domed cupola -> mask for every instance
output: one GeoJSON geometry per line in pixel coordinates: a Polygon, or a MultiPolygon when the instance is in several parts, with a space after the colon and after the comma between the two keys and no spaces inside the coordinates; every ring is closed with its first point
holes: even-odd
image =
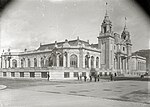
{"type": "MultiPolygon", "coordinates": [[[[106,13],[103,21],[101,27],[101,34],[110,33],[112,32],[112,22],[111,22],[107,13],[107,9],[106,8],[106,13]]],[[[107,6],[107,3],[106,4],[107,6]]]]}
{"type": "Polygon", "coordinates": [[[130,34],[127,28],[126,23],[126,16],[125,19],[125,25],[123,31],[121,35],[121,39],[125,40],[126,41],[131,42],[130,38],[130,34]]]}

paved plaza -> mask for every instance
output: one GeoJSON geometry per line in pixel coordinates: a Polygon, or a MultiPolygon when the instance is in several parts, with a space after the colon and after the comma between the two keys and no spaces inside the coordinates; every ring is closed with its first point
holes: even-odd
{"type": "Polygon", "coordinates": [[[4,90],[0,90],[0,107],[128,107],[149,107],[150,103],[150,98],[149,92],[150,94],[149,86],[150,88],[150,83],[146,81],[109,81],[91,82],[71,81],[66,80],[68,81],[52,81],[46,82],[48,81],[41,81],[47,83],[43,85],[27,86],[18,88],[13,88],[9,87],[4,90]]]}

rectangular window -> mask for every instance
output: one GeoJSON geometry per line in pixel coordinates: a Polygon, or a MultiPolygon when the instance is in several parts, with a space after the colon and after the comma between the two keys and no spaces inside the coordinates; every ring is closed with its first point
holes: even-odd
{"type": "Polygon", "coordinates": [[[105,72],[105,76],[107,76],[107,72],[105,72]]]}
{"type": "Polygon", "coordinates": [[[68,72],[64,72],[64,78],[69,78],[70,77],[70,73],[68,72]]]}
{"type": "Polygon", "coordinates": [[[7,73],[5,72],[3,72],[3,77],[6,77],[7,75],[7,73]]]}
{"type": "Polygon", "coordinates": [[[82,72],[82,76],[86,76],[86,72],[82,72]]]}
{"type": "Polygon", "coordinates": [[[11,77],[15,77],[15,72],[11,72],[11,77]]]}
{"type": "Polygon", "coordinates": [[[30,77],[35,77],[35,72],[30,72],[30,77]]]}
{"type": "Polygon", "coordinates": [[[20,72],[20,77],[24,77],[24,72],[20,72]]]}
{"type": "Polygon", "coordinates": [[[74,77],[78,77],[78,72],[74,72],[74,77]]]}
{"type": "Polygon", "coordinates": [[[43,78],[47,78],[47,72],[41,72],[41,77],[43,78]]]}

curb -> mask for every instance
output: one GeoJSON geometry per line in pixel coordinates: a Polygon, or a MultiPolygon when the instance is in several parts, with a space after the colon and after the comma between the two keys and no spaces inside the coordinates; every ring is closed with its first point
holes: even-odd
{"type": "Polygon", "coordinates": [[[2,85],[0,85],[0,90],[6,89],[7,87],[8,86],[2,85]]]}

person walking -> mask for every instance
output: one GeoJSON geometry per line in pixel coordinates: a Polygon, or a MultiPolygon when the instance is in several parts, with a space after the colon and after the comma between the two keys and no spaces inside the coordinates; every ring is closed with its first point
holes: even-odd
{"type": "Polygon", "coordinates": [[[85,74],[84,79],[85,83],[86,82],[87,76],[85,74]]]}
{"type": "Polygon", "coordinates": [[[100,80],[100,75],[99,73],[97,77],[98,81],[100,80]]]}
{"type": "Polygon", "coordinates": [[[49,82],[49,76],[50,78],[49,72],[47,75],[47,76],[49,82]]]}
{"type": "Polygon", "coordinates": [[[113,81],[113,74],[110,75],[110,80],[113,81]]]}
{"type": "Polygon", "coordinates": [[[82,82],[82,75],[80,73],[80,79],[82,82]]]}
{"type": "Polygon", "coordinates": [[[92,80],[92,76],[90,74],[89,79],[90,77],[90,83],[92,80]]]}
{"type": "Polygon", "coordinates": [[[95,73],[94,77],[96,83],[97,80],[97,75],[95,73]]]}

